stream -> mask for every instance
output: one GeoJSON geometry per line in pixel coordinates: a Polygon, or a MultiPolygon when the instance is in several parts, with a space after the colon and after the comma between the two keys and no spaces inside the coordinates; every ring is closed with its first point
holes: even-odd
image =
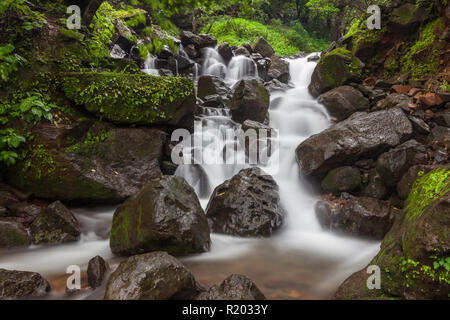
{"type": "MultiPolygon", "coordinates": [[[[219,283],[231,274],[244,274],[254,281],[268,299],[316,299],[331,298],[337,288],[348,276],[364,267],[378,252],[380,243],[337,235],[322,229],[315,216],[314,210],[315,198],[307,182],[302,180],[295,158],[295,149],[303,140],[326,129],[330,124],[328,113],[309,93],[308,88],[316,62],[308,62],[307,57],[289,61],[293,90],[271,92],[270,127],[278,129],[278,153],[262,169],[273,177],[279,186],[281,202],[286,214],[283,227],[269,239],[246,239],[215,234],[211,235],[212,244],[210,252],[180,259],[191,270],[199,282],[207,287],[219,283]]],[[[108,234],[115,208],[111,207],[93,208],[71,208],[82,226],[83,235],[77,243],[54,246],[34,246],[24,249],[0,251],[0,268],[39,272],[51,282],[53,289],[50,299],[100,299],[103,295],[104,287],[69,295],[65,294],[66,270],[69,265],[77,265],[86,272],[88,260],[99,254],[114,268],[122,259],[114,257],[109,248],[108,234]]],[[[176,174],[185,178],[196,191],[205,210],[214,188],[247,166],[237,165],[184,165],[179,167],[176,174]]],[[[239,130],[240,126],[232,121],[229,109],[204,110],[199,123],[203,130],[203,151],[211,157],[219,157],[227,141],[218,138],[217,133],[227,129],[239,130]]],[[[257,71],[253,61],[242,56],[234,57],[227,67],[214,49],[208,49],[205,55],[203,74],[225,75],[225,82],[230,86],[245,76],[254,76],[257,71]]],[[[82,286],[86,289],[87,283],[83,273],[82,286]]],[[[152,66],[148,64],[146,68],[151,70],[152,66]]]]}

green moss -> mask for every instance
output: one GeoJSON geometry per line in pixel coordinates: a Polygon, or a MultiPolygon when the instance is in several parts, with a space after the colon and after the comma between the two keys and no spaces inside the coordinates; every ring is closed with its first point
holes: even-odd
{"type": "Polygon", "coordinates": [[[70,30],[65,28],[61,28],[60,30],[60,34],[66,38],[76,40],[80,42],[84,40],[84,35],[76,31],[70,30]]]}
{"type": "Polygon", "coordinates": [[[82,106],[99,117],[115,123],[128,124],[150,124],[167,123],[178,120],[187,111],[179,107],[186,101],[194,102],[194,89],[192,80],[179,77],[158,77],[141,74],[93,73],[72,73],[65,76],[63,82],[63,89],[69,99],[73,100],[78,105],[82,106]]]}
{"type": "Polygon", "coordinates": [[[414,78],[423,78],[437,71],[439,65],[440,51],[442,46],[438,41],[438,35],[442,32],[445,25],[443,18],[440,18],[427,24],[421,28],[419,38],[408,51],[402,60],[403,71],[410,72],[414,78]]]}
{"type": "Polygon", "coordinates": [[[414,184],[408,197],[407,201],[407,205],[405,209],[407,219],[411,220],[421,215],[427,206],[428,206],[433,202],[441,197],[450,190],[450,185],[449,181],[450,171],[444,168],[439,168],[432,171],[427,174],[419,173],[419,177],[414,184]]]}

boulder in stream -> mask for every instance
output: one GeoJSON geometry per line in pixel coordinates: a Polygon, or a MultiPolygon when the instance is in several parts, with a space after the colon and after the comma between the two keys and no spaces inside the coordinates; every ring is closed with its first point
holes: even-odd
{"type": "Polygon", "coordinates": [[[20,223],[10,218],[0,218],[0,248],[4,248],[23,247],[31,245],[31,239],[27,231],[24,226],[20,223]]]}
{"type": "Polygon", "coordinates": [[[260,38],[259,38],[252,49],[254,50],[252,51],[260,54],[264,57],[271,58],[275,53],[275,51],[271,45],[262,37],[260,38]]]}
{"type": "Polygon", "coordinates": [[[245,276],[241,275],[233,274],[225,279],[220,285],[215,285],[207,291],[201,293],[195,300],[265,300],[266,298],[264,295],[252,280],[245,276]]]}
{"type": "Polygon", "coordinates": [[[0,269],[0,300],[13,300],[31,298],[41,298],[48,294],[51,289],[50,284],[40,274],[32,272],[17,271],[2,269],[0,269]]]}
{"type": "Polygon", "coordinates": [[[205,289],[195,280],[191,272],[179,261],[165,252],[153,252],[145,254],[133,256],[120,263],[118,267],[108,280],[104,300],[188,300],[193,299],[205,289]]]}
{"type": "Polygon", "coordinates": [[[164,176],[151,181],[134,196],[130,198],[119,207],[114,214],[110,236],[110,246],[113,253],[123,256],[127,256],[149,252],[163,250],[175,255],[181,255],[208,251],[210,247],[210,231],[206,217],[194,190],[183,178],[175,176],[164,176]]]}
{"type": "Polygon", "coordinates": [[[329,112],[331,116],[335,117],[340,121],[344,120],[354,113],[360,111],[364,111],[369,109],[370,105],[369,100],[363,96],[361,92],[351,86],[342,86],[331,90],[321,95],[318,100],[320,103],[324,105],[329,112]]]}
{"type": "Polygon", "coordinates": [[[341,166],[352,164],[360,159],[375,157],[388,149],[396,146],[404,142],[410,138],[413,132],[411,123],[401,109],[396,108],[385,111],[381,111],[369,113],[355,113],[349,118],[309,138],[300,144],[296,151],[297,161],[304,176],[322,179],[331,169],[341,166]]]}
{"type": "Polygon", "coordinates": [[[268,111],[270,103],[270,95],[267,89],[255,79],[242,79],[233,88],[233,94],[231,107],[232,119],[238,123],[242,123],[246,120],[251,120],[263,123],[266,121],[268,115],[268,111]]]}
{"type": "Polygon", "coordinates": [[[94,289],[102,285],[109,267],[108,263],[100,256],[96,256],[89,261],[87,270],[88,284],[94,289]]]}
{"type": "Polygon", "coordinates": [[[273,79],[275,79],[283,83],[288,84],[291,77],[290,72],[289,66],[289,62],[281,57],[276,55],[273,55],[271,59],[271,63],[268,72],[267,77],[269,81],[273,79]]]}
{"type": "Polygon", "coordinates": [[[212,231],[219,233],[239,236],[244,237],[267,237],[271,236],[273,232],[281,226],[284,218],[284,211],[281,206],[278,191],[278,186],[272,177],[259,168],[251,168],[242,170],[231,179],[226,181],[215,189],[208,204],[206,211],[206,215],[212,231]]]}

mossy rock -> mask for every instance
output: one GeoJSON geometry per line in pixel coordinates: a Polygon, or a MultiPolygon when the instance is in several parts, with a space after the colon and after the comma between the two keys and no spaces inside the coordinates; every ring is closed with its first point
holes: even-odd
{"type": "Polygon", "coordinates": [[[392,26],[397,28],[399,27],[405,30],[414,31],[414,27],[421,23],[429,18],[430,14],[425,8],[410,3],[406,3],[392,11],[389,22],[392,26]]]}
{"type": "Polygon", "coordinates": [[[313,73],[310,86],[309,87],[310,92],[316,97],[320,94],[353,81],[361,80],[364,64],[349,51],[342,48],[337,48],[321,57],[313,73]]]}
{"type": "Polygon", "coordinates": [[[357,189],[361,186],[361,174],[358,168],[347,166],[345,167],[339,167],[334,169],[330,171],[327,175],[322,181],[321,185],[323,190],[327,192],[337,193],[342,192],[349,192],[353,191],[357,189]]]}
{"type": "Polygon", "coordinates": [[[63,76],[63,89],[67,97],[99,118],[117,124],[134,125],[169,125],[188,128],[193,127],[195,102],[194,84],[190,79],[178,77],[159,77],[142,74],[94,73],[68,73],[63,76]]]}
{"type": "Polygon", "coordinates": [[[3,217],[0,221],[0,248],[8,248],[29,246],[31,243],[31,239],[26,230],[22,224],[12,220],[3,217]]]}
{"type": "Polygon", "coordinates": [[[382,241],[380,253],[368,264],[379,266],[381,271],[381,289],[369,290],[366,285],[368,275],[365,269],[353,274],[341,285],[336,294],[336,298],[341,299],[449,299],[450,271],[450,251],[448,245],[450,241],[450,222],[448,218],[450,211],[450,170],[443,168],[438,168],[426,174],[422,174],[415,182],[408,198],[404,214],[398,217],[391,230],[382,241]]]}

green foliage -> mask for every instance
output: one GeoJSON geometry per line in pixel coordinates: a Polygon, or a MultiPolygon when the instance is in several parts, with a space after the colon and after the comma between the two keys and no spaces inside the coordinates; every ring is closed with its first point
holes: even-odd
{"type": "Polygon", "coordinates": [[[411,72],[412,76],[416,78],[422,78],[436,71],[439,64],[440,47],[436,42],[438,32],[436,28],[442,29],[443,25],[443,20],[440,18],[425,25],[421,30],[420,37],[408,51],[402,61],[403,67],[403,71],[407,72],[411,72]]]}
{"type": "Polygon", "coordinates": [[[21,56],[17,54],[13,54],[15,47],[9,43],[8,45],[0,46],[0,81],[7,81],[11,73],[18,70],[18,66],[26,62],[26,60],[21,56]]]}
{"type": "Polygon", "coordinates": [[[408,288],[414,285],[414,281],[419,277],[424,276],[428,278],[433,281],[438,281],[442,283],[450,284],[450,277],[449,273],[450,269],[450,257],[441,257],[431,256],[430,258],[434,260],[433,262],[433,266],[426,265],[408,258],[401,257],[400,262],[399,268],[405,279],[405,286],[408,288]]]}
{"type": "Polygon", "coordinates": [[[53,119],[51,111],[54,108],[59,108],[55,105],[47,102],[51,99],[37,91],[33,91],[26,93],[18,93],[13,100],[19,101],[16,103],[4,103],[0,110],[0,123],[6,124],[11,119],[22,119],[29,123],[36,123],[44,118],[50,121],[53,119]]]}
{"type": "MultiPolygon", "coordinates": [[[[324,47],[324,42],[307,37],[307,33],[303,28],[300,23],[296,23],[290,28],[279,26],[267,26],[255,21],[252,21],[241,18],[223,18],[212,25],[210,33],[216,37],[220,43],[226,42],[233,46],[239,46],[246,42],[250,43],[254,43],[262,36],[272,45],[276,53],[283,56],[287,56],[295,54],[300,50],[311,51],[319,50],[324,47]]],[[[201,32],[206,32],[209,27],[205,26],[201,32]]]]}
{"type": "Polygon", "coordinates": [[[438,168],[426,174],[419,172],[419,178],[415,181],[407,200],[407,205],[405,209],[407,219],[413,219],[421,215],[426,207],[449,191],[450,191],[450,185],[449,181],[450,171],[444,168],[438,168]]]}
{"type": "Polygon", "coordinates": [[[9,166],[10,165],[14,165],[19,157],[18,150],[19,146],[26,141],[26,138],[19,134],[12,128],[8,128],[3,130],[0,129],[0,163],[2,162],[9,166]]]}

